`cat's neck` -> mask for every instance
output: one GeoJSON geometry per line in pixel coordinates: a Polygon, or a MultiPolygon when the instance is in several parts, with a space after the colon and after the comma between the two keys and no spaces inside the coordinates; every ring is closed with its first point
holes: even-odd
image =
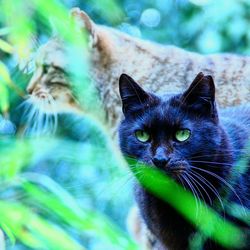
{"type": "Polygon", "coordinates": [[[159,242],[158,243],[163,250],[171,249],[178,250],[188,249],[188,240],[190,235],[195,232],[194,227],[189,223],[172,207],[167,203],[163,201],[147,191],[143,188],[137,184],[135,186],[135,194],[136,200],[140,210],[141,215],[150,230],[156,237],[159,242]]]}

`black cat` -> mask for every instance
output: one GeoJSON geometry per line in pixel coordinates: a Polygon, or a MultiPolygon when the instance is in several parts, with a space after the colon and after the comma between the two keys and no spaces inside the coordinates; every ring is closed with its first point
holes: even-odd
{"type": "MultiPolygon", "coordinates": [[[[247,145],[250,139],[250,107],[229,108],[222,111],[217,111],[215,99],[215,87],[212,77],[199,73],[190,86],[184,93],[175,95],[167,95],[159,96],[145,91],[130,77],[124,74],[121,75],[119,85],[123,112],[125,117],[120,126],[119,131],[120,147],[125,156],[133,157],[142,162],[159,169],[189,189],[197,196],[211,207],[216,203],[233,202],[245,207],[248,212],[250,208],[250,176],[249,163],[243,174],[239,172],[235,165],[239,159],[247,157],[247,145]]],[[[189,248],[189,241],[196,230],[189,222],[167,203],[158,198],[137,183],[135,187],[135,196],[142,216],[147,226],[157,239],[158,249],[174,249],[183,250],[189,248]]],[[[248,230],[249,224],[240,221],[232,216],[227,215],[225,210],[222,215],[248,230]]],[[[211,240],[207,240],[203,249],[224,249],[211,240]]],[[[243,249],[250,249],[248,245],[243,249]]]]}

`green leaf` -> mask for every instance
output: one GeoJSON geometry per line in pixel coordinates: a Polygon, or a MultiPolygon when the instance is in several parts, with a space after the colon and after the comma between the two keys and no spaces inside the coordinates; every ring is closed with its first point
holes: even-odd
{"type": "Polygon", "coordinates": [[[11,80],[8,68],[6,67],[4,63],[0,61],[0,110],[4,113],[8,111],[9,107],[9,93],[8,91],[7,84],[11,82],[11,80]]]}
{"type": "Polygon", "coordinates": [[[5,41],[1,39],[0,40],[0,50],[1,50],[7,53],[11,53],[9,54],[13,53],[13,48],[10,44],[5,41]]]}
{"type": "Polygon", "coordinates": [[[0,111],[4,113],[6,113],[8,111],[9,107],[9,95],[7,87],[1,80],[0,83],[0,111]]]}
{"type": "Polygon", "coordinates": [[[5,240],[3,232],[0,230],[0,248],[1,250],[5,250],[6,249],[5,246],[5,240]]]}
{"type": "Polygon", "coordinates": [[[22,186],[36,204],[39,204],[48,211],[54,215],[58,216],[63,221],[76,229],[92,235],[93,238],[98,236],[98,240],[105,242],[116,247],[116,249],[131,250],[136,250],[137,248],[136,244],[133,241],[105,216],[95,211],[88,209],[84,208],[80,208],[75,200],[67,191],[63,189],[51,179],[45,176],[38,174],[33,173],[29,173],[22,176],[24,177],[22,186]],[[39,184],[44,186],[48,190],[40,189],[42,188],[36,185],[39,184]],[[35,185],[24,179],[31,180],[36,183],[35,185]]]}
{"type": "Polygon", "coordinates": [[[0,167],[1,165],[0,172],[0,179],[3,180],[8,180],[12,179],[17,176],[22,168],[26,166],[30,162],[33,150],[29,141],[15,141],[9,140],[11,141],[6,141],[5,143],[1,144],[1,150],[0,167]]]}
{"type": "Polygon", "coordinates": [[[8,69],[3,62],[0,61],[0,81],[4,83],[6,83],[6,84],[11,82],[11,79],[10,74],[8,69]]]}
{"type": "Polygon", "coordinates": [[[0,28],[0,36],[8,35],[10,32],[10,28],[6,27],[2,28],[0,28]]]}
{"type": "Polygon", "coordinates": [[[9,227],[3,223],[2,222],[1,226],[3,230],[10,240],[11,244],[14,245],[16,241],[16,239],[13,233],[9,227]]]}
{"type": "Polygon", "coordinates": [[[84,250],[84,247],[80,246],[75,240],[64,231],[60,228],[53,224],[47,221],[42,217],[37,215],[28,208],[20,204],[3,201],[0,201],[0,209],[1,219],[0,224],[2,228],[3,223],[8,226],[16,237],[22,242],[33,249],[40,248],[38,249],[59,250],[67,250],[71,249],[78,250],[84,250]]]}
{"type": "Polygon", "coordinates": [[[113,24],[115,24],[119,23],[124,19],[125,15],[123,11],[120,6],[119,7],[118,1],[112,0],[101,0],[97,2],[96,1],[92,1],[95,8],[104,18],[113,24]],[[112,13],[112,15],[109,14],[112,13]],[[107,11],[108,10],[110,11],[107,11]]]}
{"type": "Polygon", "coordinates": [[[30,54],[30,44],[32,40],[32,33],[34,32],[35,28],[34,22],[31,16],[32,12],[29,7],[28,1],[22,0],[12,0],[8,1],[4,1],[1,5],[2,13],[5,23],[5,25],[11,28],[11,31],[8,37],[15,50],[17,53],[19,59],[25,59],[29,58],[30,54]]]}

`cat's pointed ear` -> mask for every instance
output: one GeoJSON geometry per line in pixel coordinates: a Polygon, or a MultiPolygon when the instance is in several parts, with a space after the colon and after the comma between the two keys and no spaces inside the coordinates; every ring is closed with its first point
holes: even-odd
{"type": "Polygon", "coordinates": [[[208,75],[204,75],[201,71],[193,81],[189,87],[184,93],[182,97],[182,101],[186,104],[199,112],[206,114],[211,114],[212,116],[216,116],[215,97],[215,85],[212,76],[208,75]]]}
{"type": "Polygon", "coordinates": [[[126,115],[129,111],[135,110],[136,107],[139,107],[144,105],[149,101],[151,97],[150,94],[145,91],[129,76],[125,74],[120,75],[119,84],[119,90],[122,102],[123,113],[126,115]]]}
{"type": "Polygon", "coordinates": [[[76,22],[80,29],[84,30],[88,30],[86,31],[89,32],[90,36],[91,46],[94,46],[97,42],[98,39],[95,24],[87,14],[87,13],[81,10],[79,9],[81,8],[72,8],[70,11],[70,15],[76,22]]]}

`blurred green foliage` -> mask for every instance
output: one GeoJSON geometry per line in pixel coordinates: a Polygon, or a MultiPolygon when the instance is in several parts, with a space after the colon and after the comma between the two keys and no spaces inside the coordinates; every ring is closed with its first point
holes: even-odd
{"type": "MultiPolygon", "coordinates": [[[[73,22],[69,21],[69,10],[59,1],[45,1],[41,0],[27,1],[1,1],[0,15],[2,24],[0,45],[1,51],[0,74],[0,108],[4,117],[0,116],[1,130],[0,152],[1,156],[0,161],[1,168],[0,173],[1,186],[0,203],[0,211],[1,215],[0,226],[6,235],[6,249],[137,249],[136,245],[128,236],[124,229],[125,223],[123,219],[132,202],[130,192],[126,192],[119,200],[119,205],[127,208],[121,211],[113,197],[117,196],[116,192],[122,188],[121,182],[128,178],[125,169],[121,169],[121,158],[111,157],[113,151],[103,124],[95,118],[95,110],[101,118],[101,108],[96,95],[96,91],[88,76],[88,59],[86,37],[79,33],[73,22]],[[36,48],[32,47],[34,40],[52,36],[52,29],[57,32],[65,43],[70,67],[69,72],[72,77],[73,87],[78,94],[79,100],[84,107],[91,112],[88,117],[61,117],[57,117],[60,123],[57,135],[51,137],[27,138],[13,136],[14,128],[10,129],[10,123],[4,118],[9,116],[16,121],[20,120],[20,109],[19,105],[23,100],[25,89],[30,77],[30,71],[20,71],[21,64],[29,61],[36,48]],[[83,55],[82,60],[78,60],[79,50],[83,55]]],[[[122,13],[118,5],[109,0],[109,6],[122,13]]],[[[106,2],[98,4],[103,9],[106,2]]]]}
{"type": "MultiPolygon", "coordinates": [[[[0,112],[5,117],[0,116],[1,129],[6,131],[0,131],[0,226],[5,234],[7,249],[21,250],[26,249],[110,249],[139,249],[126,232],[125,221],[126,215],[133,202],[131,182],[132,174],[127,170],[119,152],[112,143],[102,121],[97,116],[102,116],[100,103],[97,99],[96,92],[88,76],[88,54],[85,37],[76,32],[74,24],[68,21],[68,11],[70,7],[78,6],[87,12],[96,23],[109,25],[135,36],[148,39],[165,44],[172,44],[195,51],[205,53],[226,51],[248,53],[250,34],[248,28],[250,3],[246,0],[239,1],[187,0],[166,1],[162,0],[137,2],[130,0],[119,1],[109,0],[94,1],[66,0],[2,0],[0,4],[0,112]],[[70,66],[70,72],[73,77],[73,83],[82,105],[89,108],[91,114],[85,117],[73,117],[69,115],[62,115],[58,117],[59,130],[55,136],[33,138],[16,136],[5,118],[9,116],[15,121],[20,121],[20,110],[18,105],[23,101],[26,86],[31,76],[29,69],[22,67],[37,49],[31,45],[45,42],[52,35],[52,30],[57,31],[65,42],[70,66]],[[85,57],[78,61],[79,50],[84,50],[85,57]]],[[[224,227],[235,232],[240,235],[236,228],[224,227]]],[[[191,221],[196,211],[190,211],[191,221]]],[[[220,240],[221,235],[217,236],[216,231],[212,233],[220,240]]],[[[217,215],[211,211],[209,218],[217,215]]],[[[182,198],[187,194],[180,192],[182,198]]]]}
{"type": "MultiPolygon", "coordinates": [[[[121,20],[119,18],[115,19],[109,19],[99,11],[97,1],[94,6],[91,1],[69,0],[63,0],[68,7],[79,6],[87,12],[92,17],[95,22],[110,25],[122,30],[135,36],[165,44],[175,45],[193,51],[204,53],[209,53],[228,52],[249,54],[250,33],[248,28],[250,24],[250,0],[160,0],[150,1],[142,0],[140,1],[124,0],[117,1],[124,12],[125,17],[121,20]]],[[[108,13],[108,7],[105,12],[108,13]]]]}

